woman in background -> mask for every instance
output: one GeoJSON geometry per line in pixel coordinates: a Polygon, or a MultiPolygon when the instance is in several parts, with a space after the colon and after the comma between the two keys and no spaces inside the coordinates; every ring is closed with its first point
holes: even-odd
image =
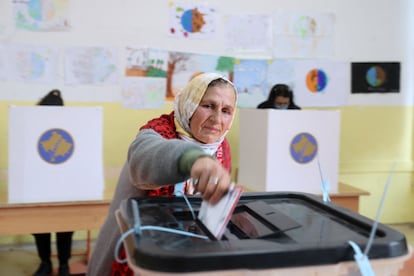
{"type": "Polygon", "coordinates": [[[267,100],[261,103],[256,107],[259,109],[293,109],[300,110],[301,108],[294,103],[294,99],[293,92],[287,85],[283,84],[276,84],[271,89],[267,100]]]}
{"type": "MultiPolygon", "coordinates": [[[[52,275],[51,248],[51,233],[37,233],[33,234],[35,239],[38,254],[40,258],[41,262],[39,267],[33,276],[41,276],[52,275]]],[[[66,276],[70,275],[70,271],[68,262],[71,256],[71,249],[73,232],[57,232],[56,235],[56,240],[59,264],[59,268],[58,273],[59,276],[66,276]]],[[[63,106],[64,102],[61,96],[61,92],[55,89],[51,91],[41,99],[38,103],[38,105],[42,105],[63,106]]]]}

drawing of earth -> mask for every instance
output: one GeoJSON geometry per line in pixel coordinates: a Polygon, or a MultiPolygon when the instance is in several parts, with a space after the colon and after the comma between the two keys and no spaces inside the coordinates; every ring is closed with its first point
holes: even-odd
{"type": "Polygon", "coordinates": [[[184,29],[188,32],[192,33],[196,32],[200,32],[200,31],[205,24],[204,18],[202,13],[199,12],[197,8],[193,9],[187,10],[182,14],[181,19],[181,23],[184,29]]]}

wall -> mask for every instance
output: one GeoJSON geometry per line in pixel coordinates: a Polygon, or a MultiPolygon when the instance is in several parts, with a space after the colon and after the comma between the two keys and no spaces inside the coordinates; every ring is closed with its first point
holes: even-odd
{"type": "MultiPolygon", "coordinates": [[[[323,0],[309,1],[299,0],[283,1],[279,0],[239,1],[232,0],[224,1],[213,0],[208,2],[217,7],[218,14],[249,13],[268,13],[279,8],[303,11],[331,11],[336,15],[334,54],[332,60],[345,61],[401,61],[401,93],[384,95],[349,95],[347,106],[340,108],[342,113],[340,155],[340,181],[368,191],[372,194],[362,198],[361,213],[373,218],[392,165],[397,164],[392,183],[381,218],[381,222],[392,223],[414,221],[413,148],[413,78],[414,46],[412,31],[414,14],[412,1],[406,0],[389,1],[361,0],[323,0]]],[[[167,36],[168,12],[166,1],[156,0],[146,2],[130,0],[96,0],[80,1],[72,0],[71,4],[72,14],[72,31],[63,33],[36,33],[14,30],[11,18],[11,1],[1,1],[0,6],[0,43],[27,43],[37,45],[52,45],[62,49],[71,46],[112,46],[122,48],[126,46],[142,46],[200,53],[244,55],[224,50],[223,22],[218,20],[217,36],[210,41],[173,39],[167,36]]],[[[61,79],[56,85],[34,85],[0,81],[0,194],[7,195],[8,125],[7,105],[34,105],[40,97],[56,86],[62,90],[67,105],[104,106],[104,157],[106,193],[112,194],[119,171],[124,161],[128,145],[135,135],[139,126],[151,117],[172,110],[168,102],[162,110],[124,110],[119,102],[119,87],[79,86],[66,86],[61,79]]],[[[234,169],[238,164],[238,117],[229,136],[232,148],[234,169]]],[[[258,53],[257,57],[268,56],[268,53],[258,53]]],[[[64,74],[61,66],[60,75],[64,74]]]]}

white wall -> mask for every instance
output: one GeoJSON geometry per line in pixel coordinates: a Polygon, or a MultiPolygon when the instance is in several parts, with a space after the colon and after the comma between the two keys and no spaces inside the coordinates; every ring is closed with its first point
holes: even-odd
{"type": "MultiPolygon", "coordinates": [[[[169,1],[159,0],[144,1],[130,0],[70,0],[72,30],[68,32],[31,32],[14,29],[12,17],[12,1],[2,0],[0,4],[0,43],[8,44],[19,43],[27,43],[35,45],[52,45],[62,49],[71,46],[114,46],[122,50],[127,46],[145,46],[170,50],[238,56],[238,53],[224,51],[224,39],[223,16],[236,13],[258,13],[269,14],[278,9],[284,9],[296,11],[311,11],[332,12],[336,15],[334,60],[350,62],[355,61],[400,61],[402,65],[401,80],[401,93],[397,94],[393,93],[385,95],[350,95],[348,105],[412,105],[413,45],[412,30],[414,14],[412,0],[315,0],[311,1],[305,0],[262,0],[250,1],[230,0],[192,1],[196,3],[207,3],[217,8],[217,31],[215,37],[210,40],[195,40],[171,38],[168,34],[169,19],[168,6],[169,1]]],[[[63,82],[63,70],[61,67],[61,79],[57,85],[47,85],[0,82],[1,100],[38,100],[45,92],[57,86],[65,91],[65,100],[96,101],[112,101],[119,100],[119,87],[106,87],[86,86],[66,87],[63,82]]],[[[268,57],[270,53],[257,53],[257,57],[268,57]]]]}

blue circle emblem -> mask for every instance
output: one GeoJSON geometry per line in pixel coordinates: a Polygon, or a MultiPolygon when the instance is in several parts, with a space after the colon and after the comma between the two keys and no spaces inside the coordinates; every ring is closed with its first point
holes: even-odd
{"type": "Polygon", "coordinates": [[[66,131],[62,129],[49,129],[41,135],[38,141],[37,146],[39,154],[43,160],[49,163],[54,164],[59,164],[64,162],[68,160],[72,155],[74,151],[74,141],[70,134],[66,131]]]}
{"type": "Polygon", "coordinates": [[[312,161],[316,155],[318,150],[318,146],[317,141],[314,136],[308,133],[299,133],[293,138],[291,143],[290,144],[290,152],[293,159],[297,162],[303,164],[308,163],[312,161]]]}

